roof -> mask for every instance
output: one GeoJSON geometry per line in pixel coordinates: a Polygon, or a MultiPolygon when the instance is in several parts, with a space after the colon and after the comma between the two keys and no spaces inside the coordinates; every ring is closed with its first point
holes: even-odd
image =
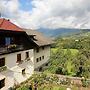
{"type": "Polygon", "coordinates": [[[34,37],[33,41],[39,46],[42,46],[49,45],[53,42],[52,41],[50,38],[46,38],[42,33],[37,31],[38,30],[25,29],[23,30],[26,31],[27,34],[31,36],[35,36],[34,37]]]}
{"type": "Polygon", "coordinates": [[[3,18],[0,18],[0,28],[1,30],[5,30],[14,31],[23,32],[23,29],[22,29],[11,22],[9,21],[11,20],[7,20],[3,18]]]}

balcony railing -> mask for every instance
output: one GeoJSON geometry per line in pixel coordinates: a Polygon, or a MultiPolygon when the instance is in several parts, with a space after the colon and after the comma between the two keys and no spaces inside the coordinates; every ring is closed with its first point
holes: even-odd
{"type": "Polygon", "coordinates": [[[8,53],[16,51],[23,50],[24,49],[23,45],[19,45],[13,44],[11,45],[0,47],[0,54],[8,53]]]}

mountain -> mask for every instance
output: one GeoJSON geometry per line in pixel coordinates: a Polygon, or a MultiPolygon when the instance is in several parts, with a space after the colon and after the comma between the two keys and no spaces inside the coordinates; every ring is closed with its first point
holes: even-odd
{"type": "Polygon", "coordinates": [[[55,37],[62,36],[60,37],[64,36],[67,36],[77,34],[88,32],[90,31],[89,29],[75,29],[65,28],[53,29],[49,29],[42,28],[38,29],[38,31],[44,34],[46,35],[44,36],[51,37],[55,37]]]}

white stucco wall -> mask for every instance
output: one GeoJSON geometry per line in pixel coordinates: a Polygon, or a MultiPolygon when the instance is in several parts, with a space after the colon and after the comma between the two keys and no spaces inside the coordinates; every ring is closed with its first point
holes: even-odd
{"type": "Polygon", "coordinates": [[[47,62],[48,62],[48,61],[50,57],[50,46],[44,46],[44,51],[41,46],[39,49],[39,52],[37,53],[35,48],[34,52],[34,67],[35,69],[41,66],[47,62]],[[37,57],[38,58],[41,57],[41,59],[43,55],[44,57],[44,59],[40,60],[42,61],[36,62],[37,57]]]}
{"type": "Polygon", "coordinates": [[[0,58],[5,57],[5,63],[7,67],[7,70],[0,73],[1,74],[6,77],[5,80],[5,87],[0,90],[7,90],[8,87],[12,87],[14,84],[15,83],[19,84],[20,83],[28,79],[34,72],[34,56],[33,49],[31,49],[29,50],[27,50],[13,53],[5,55],[0,56],[0,58]],[[22,60],[24,61],[20,64],[15,63],[17,62],[17,54],[21,54],[21,60],[22,60]],[[30,60],[29,61],[25,60],[26,56],[26,52],[28,51],[29,53],[30,60]],[[22,75],[22,70],[25,69],[25,75],[22,75]]]}
{"type": "Polygon", "coordinates": [[[17,54],[21,54],[21,60],[25,61],[26,56],[26,52],[29,52],[29,56],[32,61],[33,61],[33,56],[34,58],[33,53],[33,49],[29,50],[27,50],[13,53],[0,56],[0,58],[5,57],[5,63],[8,68],[12,68],[12,67],[17,65],[16,61],[17,63],[17,54]]]}
{"type": "Polygon", "coordinates": [[[22,51],[13,53],[0,56],[0,58],[5,57],[5,63],[7,67],[7,70],[2,72],[0,72],[0,74],[4,76],[5,78],[5,87],[4,87],[1,89],[0,90],[7,90],[8,88],[13,86],[15,82],[17,84],[18,84],[26,80],[34,73],[34,69],[38,68],[39,67],[48,62],[48,61],[50,57],[50,46],[45,46],[43,51],[42,47],[39,48],[39,52],[37,53],[35,48],[33,51],[33,49],[22,51]],[[15,63],[17,62],[17,54],[21,54],[21,60],[22,60],[24,61],[20,64],[15,63]],[[28,50],[30,59],[29,61],[25,60],[26,56],[26,53],[28,50]],[[37,57],[38,58],[41,57],[44,56],[44,59],[40,60],[42,61],[36,62],[37,57]],[[23,75],[22,74],[22,70],[25,69],[25,73],[27,74],[23,75]]]}

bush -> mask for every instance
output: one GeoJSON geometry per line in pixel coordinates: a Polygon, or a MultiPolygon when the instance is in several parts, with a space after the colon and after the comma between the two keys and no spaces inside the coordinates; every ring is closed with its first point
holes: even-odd
{"type": "Polygon", "coordinates": [[[15,90],[28,90],[30,89],[26,86],[23,86],[21,87],[15,90]]]}
{"type": "Polygon", "coordinates": [[[56,74],[63,74],[62,68],[63,69],[62,67],[58,67],[56,70],[56,74]]]}
{"type": "Polygon", "coordinates": [[[84,87],[88,87],[89,86],[89,82],[85,79],[80,80],[82,81],[82,86],[84,87]]]}

